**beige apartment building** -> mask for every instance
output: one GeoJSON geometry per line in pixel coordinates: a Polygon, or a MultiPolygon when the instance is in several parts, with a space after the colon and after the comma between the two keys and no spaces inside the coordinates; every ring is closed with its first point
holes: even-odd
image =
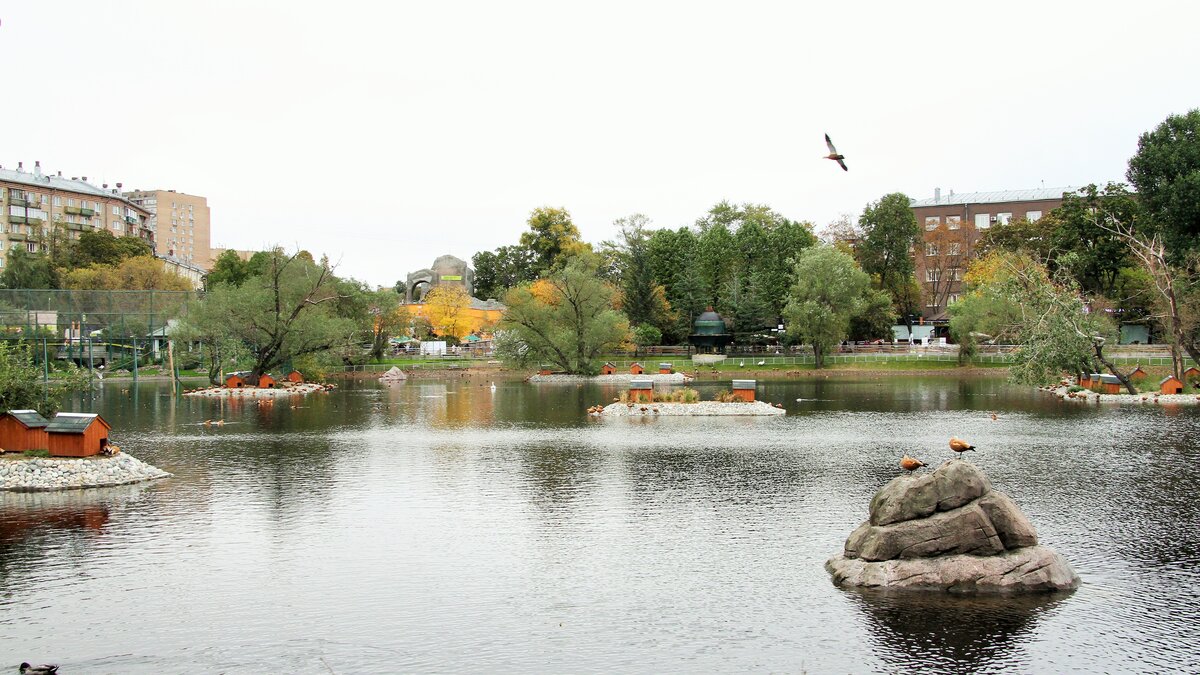
{"type": "Polygon", "coordinates": [[[978,241],[985,231],[994,225],[1020,219],[1035,221],[1062,205],[1064,194],[1079,191],[1075,186],[1024,190],[979,192],[943,195],[937,189],[933,198],[912,201],[910,205],[923,232],[923,240],[914,253],[916,264],[916,280],[922,291],[922,320],[938,324],[948,321],[947,306],[960,298],[963,277],[978,241]]]}
{"type": "Polygon", "coordinates": [[[125,193],[126,197],[149,212],[151,225],[155,230],[155,252],[157,256],[173,258],[206,270],[210,270],[214,258],[211,247],[210,212],[206,198],[170,190],[135,190],[125,193]]]}
{"type": "Polygon", "coordinates": [[[43,174],[39,162],[29,171],[20,162],[15,170],[0,167],[0,203],[3,209],[0,215],[0,269],[5,263],[5,258],[12,247],[21,246],[32,252],[45,252],[57,237],[76,240],[83,231],[104,229],[116,236],[137,236],[154,245],[155,234],[148,211],[124,197],[120,192],[121,183],[110,189],[107,184],[98,187],[88,182],[87,176],[66,178],[59,173],[55,175],[43,174]]]}

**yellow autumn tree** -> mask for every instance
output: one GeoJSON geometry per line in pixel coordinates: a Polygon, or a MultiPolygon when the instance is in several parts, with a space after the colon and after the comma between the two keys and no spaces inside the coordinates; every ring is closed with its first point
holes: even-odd
{"type": "Polygon", "coordinates": [[[156,290],[189,291],[194,289],[190,281],[166,269],[162,261],[150,256],[136,256],[127,259],[116,265],[93,264],[85,268],[71,270],[63,280],[63,288],[78,290],[156,290]]]}
{"type": "Polygon", "coordinates": [[[466,311],[470,305],[470,297],[461,286],[437,286],[425,296],[425,307],[427,317],[436,333],[443,337],[453,337],[459,341],[471,331],[466,311]]]}

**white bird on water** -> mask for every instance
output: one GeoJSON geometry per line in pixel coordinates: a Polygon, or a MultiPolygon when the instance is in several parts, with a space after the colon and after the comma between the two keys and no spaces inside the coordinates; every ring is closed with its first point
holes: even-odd
{"type": "Polygon", "coordinates": [[[494,382],[495,381],[491,382],[490,389],[493,394],[496,390],[496,386],[494,382]]]}

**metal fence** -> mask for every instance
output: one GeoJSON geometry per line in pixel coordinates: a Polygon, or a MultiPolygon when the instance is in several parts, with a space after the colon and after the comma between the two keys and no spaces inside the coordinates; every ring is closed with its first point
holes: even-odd
{"type": "Polygon", "coordinates": [[[185,318],[191,301],[202,296],[202,292],[184,291],[76,290],[54,289],[0,289],[0,330],[8,337],[50,337],[78,339],[92,337],[97,332],[107,339],[149,338],[173,320],[185,318]]]}

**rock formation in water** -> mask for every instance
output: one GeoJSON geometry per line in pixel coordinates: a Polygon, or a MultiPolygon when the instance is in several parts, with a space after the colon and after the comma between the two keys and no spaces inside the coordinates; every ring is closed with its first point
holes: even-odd
{"type": "Polygon", "coordinates": [[[989,480],[976,466],[962,459],[948,460],[932,473],[905,475],[892,480],[876,493],[870,504],[870,518],[848,536],[843,553],[827,560],[826,567],[837,586],[914,590],[931,590],[965,593],[1047,592],[1077,588],[1079,579],[1065,559],[1048,547],[1038,545],[1037,531],[1009,496],[992,489],[989,480]]]}

